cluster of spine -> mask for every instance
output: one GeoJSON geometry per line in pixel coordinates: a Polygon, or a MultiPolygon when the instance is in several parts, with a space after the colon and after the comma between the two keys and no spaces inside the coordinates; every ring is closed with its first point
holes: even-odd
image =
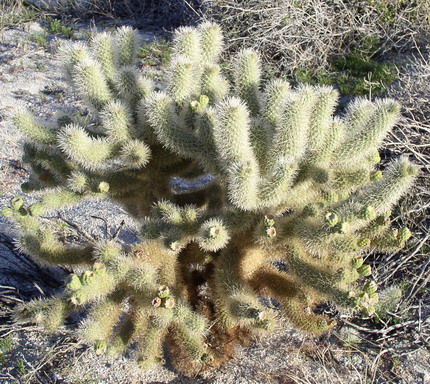
{"type": "Polygon", "coordinates": [[[207,22],[196,28],[180,28],[174,35],[172,60],[163,85],[155,85],[136,68],[137,33],[129,28],[121,28],[114,34],[97,34],[88,45],[74,44],[63,49],[65,71],[76,91],[92,109],[92,117],[86,125],[65,114],[53,125],[37,121],[26,110],[16,113],[15,124],[28,138],[24,155],[34,172],[26,188],[45,190],[40,201],[27,208],[19,197],[3,210],[4,215],[13,216],[22,229],[20,246],[47,264],[88,265],[85,273],[70,275],[62,296],[21,305],[16,316],[43,324],[52,331],[72,312],[90,306],[90,314],[81,327],[82,339],[95,344],[97,353],[124,351],[131,342],[138,341],[138,359],[146,369],[162,361],[162,348],[166,340],[175,351],[177,368],[183,371],[198,370],[212,355],[207,343],[211,332],[237,327],[256,332],[271,331],[281,315],[301,330],[318,334],[331,328],[333,321],[312,311],[315,304],[329,300],[341,307],[351,307],[372,315],[378,302],[377,285],[364,278],[372,274],[361,255],[370,249],[389,251],[403,247],[410,235],[408,228],[391,229],[390,210],[411,185],[418,171],[405,157],[392,162],[384,171],[378,170],[378,148],[399,117],[400,106],[392,100],[353,101],[342,117],[334,116],[338,95],[333,88],[302,85],[293,90],[288,82],[276,78],[263,84],[258,53],[248,49],[238,52],[229,73],[224,74],[220,64],[223,38],[219,26],[207,22]],[[141,219],[141,243],[123,246],[113,241],[83,244],[63,244],[37,220],[46,211],[78,202],[86,198],[109,198],[123,205],[132,216],[141,219]],[[173,194],[172,176],[190,180],[209,173],[213,176],[205,185],[173,194]],[[278,299],[281,311],[269,310],[261,300],[262,295],[278,299]]]}

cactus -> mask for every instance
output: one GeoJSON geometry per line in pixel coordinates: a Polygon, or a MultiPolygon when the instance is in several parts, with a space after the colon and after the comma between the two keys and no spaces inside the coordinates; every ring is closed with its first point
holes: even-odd
{"type": "Polygon", "coordinates": [[[400,107],[394,100],[354,101],[342,116],[334,116],[338,95],[331,87],[292,86],[283,80],[262,81],[262,68],[258,53],[248,49],[239,52],[233,63],[232,77],[223,73],[219,61],[223,46],[222,32],[216,24],[205,23],[196,28],[180,28],[175,34],[173,56],[162,86],[153,84],[137,67],[138,34],[129,27],[96,36],[88,46],[73,44],[63,49],[65,71],[76,91],[92,107],[92,123],[87,125],[70,115],[48,124],[33,117],[28,111],[17,111],[15,125],[27,138],[24,160],[31,165],[33,173],[25,188],[41,191],[41,201],[29,207],[19,197],[1,211],[21,226],[20,248],[49,264],[80,265],[81,274],[71,273],[60,296],[19,305],[17,318],[45,323],[51,332],[73,311],[89,308],[88,318],[81,324],[80,335],[84,340],[95,344],[96,353],[119,353],[137,341],[137,358],[144,369],[161,363],[165,341],[174,351],[175,367],[188,373],[201,370],[219,351],[212,334],[241,329],[260,334],[272,330],[279,317],[284,317],[300,329],[317,334],[330,330],[334,321],[313,312],[315,305],[328,299],[341,308],[350,307],[372,314],[378,301],[376,285],[363,279],[373,273],[360,255],[367,249],[392,249],[402,247],[411,235],[408,229],[391,230],[388,212],[413,183],[418,169],[404,157],[394,161],[382,173],[378,168],[377,148],[398,119],[400,107]],[[49,210],[80,202],[84,199],[109,199],[123,206],[141,224],[140,243],[125,246],[114,240],[77,244],[63,244],[37,218],[49,210]],[[172,177],[191,179],[207,174],[213,175],[207,183],[178,194],[171,187],[172,177]],[[268,309],[260,299],[263,294],[278,299],[282,310],[268,309]],[[280,261],[287,268],[276,268],[280,261]]]}

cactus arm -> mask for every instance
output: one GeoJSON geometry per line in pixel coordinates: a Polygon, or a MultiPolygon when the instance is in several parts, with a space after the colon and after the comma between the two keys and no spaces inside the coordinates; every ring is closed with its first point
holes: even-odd
{"type": "Polygon", "coordinates": [[[106,32],[102,32],[104,33],[95,34],[91,40],[91,48],[93,49],[94,55],[97,60],[101,65],[103,73],[106,78],[111,89],[112,90],[116,73],[115,56],[114,48],[113,39],[112,35],[106,32]]]}
{"type": "Polygon", "coordinates": [[[280,123],[282,115],[284,104],[288,99],[291,92],[290,84],[283,80],[275,79],[270,81],[266,88],[264,96],[264,107],[262,111],[262,114],[268,122],[274,126],[280,123]]]}
{"type": "Polygon", "coordinates": [[[316,96],[316,100],[310,116],[310,123],[308,145],[307,150],[312,153],[318,151],[324,142],[331,123],[332,123],[334,111],[337,104],[338,97],[338,93],[330,87],[319,87],[315,89],[316,96]]]}
{"type": "Polygon", "coordinates": [[[158,323],[155,317],[151,316],[148,320],[145,328],[143,331],[142,338],[138,345],[137,353],[138,357],[137,359],[140,366],[145,370],[153,368],[156,366],[161,364],[163,360],[162,358],[163,354],[162,349],[163,341],[167,331],[166,325],[158,323]]]}
{"type": "Polygon", "coordinates": [[[191,101],[193,95],[198,93],[199,78],[196,75],[193,62],[188,58],[181,56],[176,56],[171,64],[169,72],[169,91],[175,103],[179,105],[184,105],[187,101],[191,101]]]}
{"type": "Polygon", "coordinates": [[[97,303],[90,309],[90,313],[89,315],[80,326],[80,334],[82,339],[90,343],[104,343],[106,346],[113,333],[113,329],[119,320],[122,310],[121,300],[125,297],[115,292],[110,295],[102,302],[97,303]]]}
{"type": "Polygon", "coordinates": [[[244,100],[252,115],[256,115],[259,113],[261,106],[261,100],[259,88],[260,87],[261,69],[261,65],[259,55],[254,51],[250,49],[245,49],[240,51],[237,57],[234,68],[234,80],[235,90],[238,96],[243,100],[244,100]]]}
{"type": "Polygon", "coordinates": [[[105,161],[112,157],[114,148],[108,140],[101,138],[91,138],[86,131],[81,127],[73,124],[65,127],[61,132],[58,139],[60,147],[67,156],[73,161],[85,168],[92,170],[102,167],[105,161]]]}
{"type": "Polygon", "coordinates": [[[223,37],[221,29],[217,24],[210,22],[205,22],[199,25],[198,30],[200,33],[201,57],[204,62],[211,63],[217,63],[223,48],[223,37]]]}
{"type": "Polygon", "coordinates": [[[103,128],[106,130],[109,140],[116,144],[120,144],[130,139],[133,132],[132,129],[132,120],[131,111],[127,104],[118,100],[114,100],[109,102],[100,113],[100,117],[103,128]]]}
{"type": "Polygon", "coordinates": [[[329,319],[324,316],[311,313],[307,312],[305,307],[299,300],[293,299],[286,299],[281,302],[282,307],[282,311],[285,316],[293,325],[302,330],[306,332],[318,335],[319,334],[326,332],[336,324],[329,321],[329,319]]]}
{"type": "Polygon", "coordinates": [[[137,51],[139,43],[139,37],[137,31],[128,26],[124,26],[117,30],[114,37],[115,41],[115,50],[116,62],[119,67],[135,65],[137,58],[137,51]]]}
{"type": "MultiPolygon", "coordinates": [[[[189,27],[179,27],[175,32],[173,38],[173,56],[176,57],[181,56],[189,60],[193,63],[199,62],[201,55],[201,50],[200,35],[199,31],[193,28],[189,27]]],[[[209,30],[206,32],[210,33],[209,30]]],[[[217,42],[212,42],[215,44],[217,42]]]]}
{"type": "Polygon", "coordinates": [[[91,263],[92,257],[93,245],[88,245],[84,246],[70,245],[66,246],[57,240],[49,231],[43,230],[33,233],[25,233],[21,235],[19,242],[20,249],[27,253],[35,256],[43,262],[50,264],[68,265],[87,264],[91,263]]]}
{"type": "Polygon", "coordinates": [[[73,192],[63,189],[58,188],[44,194],[40,202],[34,204],[29,207],[29,210],[33,216],[39,216],[49,211],[65,206],[69,206],[74,205],[78,203],[83,200],[84,196],[77,193],[73,192]]]}
{"type": "Polygon", "coordinates": [[[63,325],[67,316],[72,310],[71,305],[65,301],[63,296],[59,295],[59,296],[47,299],[46,298],[40,299],[34,299],[28,302],[18,304],[14,314],[14,319],[19,322],[28,322],[30,321],[43,326],[45,330],[51,333],[57,331],[59,327],[63,325]]]}
{"type": "Polygon", "coordinates": [[[36,120],[32,114],[28,110],[22,109],[16,112],[13,119],[15,126],[30,140],[32,144],[42,146],[53,144],[55,141],[55,135],[54,131],[40,122],[36,120]]]}
{"type": "Polygon", "coordinates": [[[78,94],[97,110],[99,110],[105,106],[108,102],[112,100],[113,96],[99,63],[92,59],[86,58],[79,62],[74,69],[73,74],[73,81],[78,94]]]}
{"type": "Polygon", "coordinates": [[[168,148],[172,151],[184,157],[197,157],[202,150],[202,144],[194,134],[182,126],[178,116],[175,111],[175,107],[173,101],[164,93],[154,93],[149,99],[147,107],[149,122],[159,140],[168,148]]]}
{"type": "Polygon", "coordinates": [[[227,96],[229,92],[229,84],[226,79],[222,75],[220,66],[215,64],[206,64],[202,70],[201,85],[201,94],[205,95],[209,98],[209,102],[213,105],[223,100],[223,98],[227,96]]]}
{"type": "Polygon", "coordinates": [[[356,164],[364,158],[372,153],[381,143],[388,132],[398,120],[400,108],[399,104],[390,99],[377,101],[375,105],[375,109],[371,114],[370,118],[362,129],[357,132],[351,132],[345,139],[338,148],[337,159],[339,165],[347,167],[356,164]]]}

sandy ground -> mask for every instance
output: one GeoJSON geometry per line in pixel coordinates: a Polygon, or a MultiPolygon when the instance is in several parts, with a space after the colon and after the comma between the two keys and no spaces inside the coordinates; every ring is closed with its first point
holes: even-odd
{"type": "MultiPolygon", "coordinates": [[[[338,330],[320,339],[309,337],[293,330],[287,325],[281,328],[271,337],[255,343],[247,348],[239,348],[236,357],[223,367],[200,378],[185,378],[177,375],[169,366],[146,372],[140,371],[129,355],[112,358],[95,355],[91,348],[77,343],[72,332],[78,321],[63,330],[59,336],[47,336],[33,326],[26,326],[19,330],[5,318],[0,316],[0,324],[13,342],[13,347],[6,359],[1,359],[0,383],[65,383],[69,384],[110,383],[124,384],[133,383],[287,383],[377,383],[387,382],[430,384],[430,356],[427,350],[394,359],[389,353],[376,349],[363,353],[360,348],[342,347],[335,335],[338,330]],[[23,361],[25,371],[17,369],[18,361],[23,361]]],[[[34,42],[34,36],[43,32],[43,27],[35,22],[18,29],[11,29],[0,33],[0,206],[7,204],[11,197],[21,193],[19,186],[28,177],[28,170],[21,160],[23,139],[11,123],[11,117],[17,105],[26,105],[38,116],[49,119],[61,108],[83,108],[65,82],[55,53],[62,41],[62,37],[48,35],[45,48],[34,42]]],[[[122,241],[136,241],[136,225],[121,208],[108,202],[86,202],[74,208],[54,213],[53,217],[60,214],[80,225],[93,235],[104,236],[104,224],[91,216],[101,216],[109,222],[109,230],[114,231],[124,219],[125,226],[121,233],[122,241]]],[[[0,217],[0,233],[12,235],[16,233],[12,223],[0,217]]],[[[8,250],[0,247],[0,265],[8,262],[8,250]]],[[[88,36],[89,26],[83,26],[75,36],[83,39],[88,36]]],[[[37,199],[37,195],[25,196],[27,202],[37,199]]],[[[0,285],[7,285],[8,281],[0,275],[0,285]]],[[[18,273],[22,266],[12,266],[18,273]]],[[[147,38],[152,38],[151,34],[143,34],[147,38]]]]}

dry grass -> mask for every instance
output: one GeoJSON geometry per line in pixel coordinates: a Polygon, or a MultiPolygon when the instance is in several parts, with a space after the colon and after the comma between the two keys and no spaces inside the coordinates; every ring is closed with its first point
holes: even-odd
{"type": "Polygon", "coordinates": [[[30,5],[26,6],[24,0],[2,0],[0,3],[0,31],[9,26],[22,23],[27,21],[32,20],[36,17],[36,8],[30,5]]]}
{"type": "Polygon", "coordinates": [[[390,49],[404,49],[428,41],[425,35],[429,30],[428,16],[429,4],[423,0],[411,1],[395,0],[388,2],[365,0],[302,0],[298,1],[284,0],[269,0],[265,1],[255,0],[203,0],[204,16],[218,21],[229,34],[228,44],[230,49],[236,49],[245,45],[259,50],[267,62],[271,62],[281,71],[293,71],[299,68],[321,68],[326,67],[330,59],[336,56],[343,56],[350,52],[351,48],[366,45],[366,39],[370,36],[381,39],[381,52],[390,49]]]}

